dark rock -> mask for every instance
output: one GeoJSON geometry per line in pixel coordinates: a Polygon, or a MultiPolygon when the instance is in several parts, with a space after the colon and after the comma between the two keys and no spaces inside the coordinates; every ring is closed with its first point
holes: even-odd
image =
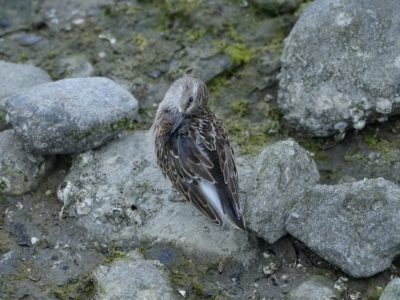
{"type": "Polygon", "coordinates": [[[16,223],[14,226],[13,234],[15,235],[16,241],[19,246],[31,246],[30,238],[26,230],[25,225],[20,223],[16,223]]]}
{"type": "Polygon", "coordinates": [[[254,3],[259,7],[272,14],[279,14],[293,11],[304,1],[302,0],[253,0],[254,3]]]}

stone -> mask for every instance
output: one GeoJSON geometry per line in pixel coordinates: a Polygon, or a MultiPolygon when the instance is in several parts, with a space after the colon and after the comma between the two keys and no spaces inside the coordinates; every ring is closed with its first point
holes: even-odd
{"type": "Polygon", "coordinates": [[[58,31],[63,28],[67,28],[73,24],[79,26],[82,21],[80,20],[90,17],[100,16],[103,8],[113,4],[112,0],[85,0],[87,1],[73,0],[66,1],[60,0],[43,0],[36,4],[36,8],[37,12],[45,16],[46,16],[46,25],[48,25],[51,30],[58,31]]]}
{"type": "Polygon", "coordinates": [[[182,76],[184,74],[189,74],[189,75],[200,79],[206,83],[211,81],[215,78],[229,71],[234,67],[234,63],[231,57],[225,54],[221,54],[220,52],[210,45],[209,41],[204,40],[200,40],[192,47],[187,47],[184,52],[174,60],[171,63],[168,73],[170,78],[175,79],[182,76]]]}
{"type": "Polygon", "coordinates": [[[258,157],[255,164],[255,173],[253,176],[253,184],[244,207],[244,211],[247,227],[254,232],[260,237],[271,243],[275,242],[286,234],[285,223],[290,210],[296,202],[298,197],[302,195],[308,187],[315,185],[319,179],[319,174],[316,164],[308,152],[292,140],[286,140],[267,147],[258,157]]]}
{"type": "Polygon", "coordinates": [[[379,299],[380,300],[396,300],[400,299],[400,278],[393,278],[385,288],[379,299]]]}
{"type": "Polygon", "coordinates": [[[16,29],[30,26],[32,22],[33,12],[33,6],[31,0],[16,0],[12,1],[4,0],[0,0],[0,8],[1,6],[0,15],[0,33],[2,33],[2,29],[7,31],[11,31],[16,29]]]}
{"type": "Polygon", "coordinates": [[[15,225],[14,223],[14,233],[16,241],[19,246],[30,246],[31,244],[29,236],[28,237],[27,231],[25,225],[20,223],[16,223],[15,225]]]}
{"type": "Polygon", "coordinates": [[[255,4],[262,9],[272,14],[276,14],[277,15],[283,13],[291,12],[298,8],[303,1],[304,0],[253,0],[254,4],[255,4]]]}
{"type": "Polygon", "coordinates": [[[52,81],[51,80],[50,76],[43,70],[39,68],[32,65],[26,64],[18,64],[2,61],[0,59],[0,78],[3,78],[0,82],[0,131],[6,128],[8,123],[6,120],[6,107],[9,97],[18,92],[32,87],[38,85],[45,83],[52,81]]]}
{"type": "Polygon", "coordinates": [[[47,41],[42,37],[38,35],[26,33],[22,32],[23,33],[16,33],[10,36],[10,38],[18,43],[19,45],[27,47],[31,46],[40,45],[44,45],[47,41]]]}
{"type": "Polygon", "coordinates": [[[0,82],[0,99],[8,98],[14,94],[23,90],[25,90],[34,86],[50,82],[51,80],[50,76],[46,72],[40,68],[27,64],[17,64],[4,61],[0,61],[0,78],[3,78],[0,82]]]}
{"type": "Polygon", "coordinates": [[[96,292],[95,299],[103,300],[108,299],[124,299],[128,300],[145,299],[151,299],[170,300],[177,299],[177,296],[171,287],[166,268],[158,261],[154,260],[145,260],[139,253],[133,252],[128,254],[126,258],[116,259],[109,265],[100,265],[94,272],[94,276],[96,283],[96,292]]]}
{"type": "Polygon", "coordinates": [[[339,299],[338,293],[333,287],[334,283],[325,278],[321,276],[313,276],[307,280],[302,283],[288,294],[287,300],[334,300],[339,299]]]}
{"type": "Polygon", "coordinates": [[[131,94],[109,79],[100,77],[80,78],[66,79],[41,85],[19,93],[10,98],[7,108],[7,113],[17,136],[28,150],[34,153],[50,155],[55,154],[69,154],[82,152],[102,145],[114,138],[131,124],[138,110],[138,102],[131,94]]]}
{"type": "Polygon", "coordinates": [[[35,156],[25,152],[22,146],[15,136],[13,130],[5,130],[0,133],[0,194],[19,195],[23,194],[33,189],[37,186],[39,179],[44,175],[46,170],[51,165],[50,161],[46,162],[42,156],[35,156]]]}
{"type": "Polygon", "coordinates": [[[238,261],[248,262],[256,256],[256,250],[251,245],[246,233],[228,226],[221,228],[210,221],[191,204],[184,201],[177,191],[173,190],[171,183],[164,178],[156,165],[154,155],[149,146],[154,142],[146,132],[137,131],[131,135],[123,137],[95,151],[82,154],[76,158],[63,184],[59,187],[58,198],[65,204],[64,213],[69,215],[78,217],[78,223],[88,230],[95,238],[111,243],[119,243],[123,245],[163,244],[173,246],[182,250],[191,257],[196,257],[208,263],[218,262],[222,259],[231,258],[238,261]]]}
{"type": "Polygon", "coordinates": [[[400,93],[398,87],[400,83],[400,41],[397,37],[400,33],[400,19],[396,17],[400,7],[400,2],[396,0],[385,0],[378,2],[374,0],[359,1],[355,0],[322,0],[311,3],[299,19],[286,40],[282,61],[278,102],[290,126],[311,136],[323,137],[341,134],[350,129],[361,129],[369,122],[384,121],[390,116],[400,113],[400,93]]]}
{"type": "Polygon", "coordinates": [[[399,232],[400,224],[400,187],[393,183],[382,178],[366,179],[358,182],[335,185],[317,185],[313,187],[309,187],[304,195],[292,209],[287,220],[286,230],[293,236],[304,243],[317,254],[329,262],[337,266],[350,275],[357,278],[364,277],[369,277],[390,267],[393,260],[400,252],[400,236],[399,232]]]}
{"type": "Polygon", "coordinates": [[[60,59],[57,66],[56,71],[58,78],[67,78],[86,77],[90,77],[94,75],[94,68],[92,64],[83,56],[68,56],[60,59]]]}
{"type": "Polygon", "coordinates": [[[205,82],[209,82],[213,79],[227,71],[231,69],[233,65],[232,60],[226,55],[222,54],[218,54],[208,58],[201,58],[197,59],[193,62],[193,66],[192,75],[193,76],[200,78],[205,82]]]}

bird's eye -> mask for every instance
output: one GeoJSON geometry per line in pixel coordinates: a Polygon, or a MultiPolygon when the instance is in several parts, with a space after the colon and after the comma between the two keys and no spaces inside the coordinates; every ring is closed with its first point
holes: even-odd
{"type": "Polygon", "coordinates": [[[189,103],[192,103],[193,101],[193,96],[190,96],[188,100],[189,103]]]}

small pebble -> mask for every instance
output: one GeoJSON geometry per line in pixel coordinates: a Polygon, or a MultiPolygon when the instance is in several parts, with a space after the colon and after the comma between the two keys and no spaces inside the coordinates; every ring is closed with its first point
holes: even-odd
{"type": "Polygon", "coordinates": [[[179,289],[178,292],[182,297],[186,297],[187,292],[185,291],[187,290],[179,289]]]}
{"type": "Polygon", "coordinates": [[[97,36],[101,39],[103,39],[109,41],[111,45],[114,45],[117,41],[115,37],[108,33],[102,33],[97,36]]]}
{"type": "Polygon", "coordinates": [[[36,44],[43,40],[43,38],[37,35],[24,33],[17,33],[12,36],[12,39],[22,46],[31,46],[36,44]]]}
{"type": "Polygon", "coordinates": [[[40,240],[36,237],[31,237],[31,244],[33,245],[35,244],[40,240]]]}
{"type": "Polygon", "coordinates": [[[77,26],[81,25],[85,23],[85,19],[81,18],[79,18],[72,21],[73,26],[74,25],[78,25],[77,26]]]}
{"type": "Polygon", "coordinates": [[[64,265],[60,268],[65,271],[68,270],[68,266],[66,265],[64,265]]]}

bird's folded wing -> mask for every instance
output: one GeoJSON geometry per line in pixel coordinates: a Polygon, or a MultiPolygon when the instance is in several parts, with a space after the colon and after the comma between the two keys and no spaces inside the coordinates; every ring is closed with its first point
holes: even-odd
{"type": "Polygon", "coordinates": [[[227,191],[233,201],[234,210],[237,217],[240,219],[241,213],[239,199],[238,176],[236,166],[234,160],[234,155],[233,150],[230,144],[228,136],[221,121],[213,115],[211,119],[213,121],[204,122],[200,122],[196,128],[198,132],[194,132],[190,135],[197,138],[197,143],[205,146],[207,150],[204,150],[210,154],[216,151],[217,157],[211,159],[214,164],[219,164],[221,174],[216,174],[219,176],[223,175],[223,181],[227,187],[227,191]]]}
{"type": "Polygon", "coordinates": [[[185,198],[191,202],[215,223],[221,225],[222,221],[216,210],[211,204],[207,196],[203,193],[200,185],[201,181],[205,180],[211,183],[215,183],[217,179],[213,176],[212,172],[214,165],[208,157],[201,150],[195,142],[190,136],[182,135],[173,136],[166,145],[169,151],[169,157],[171,169],[167,174],[176,188],[183,194],[185,198]]]}

